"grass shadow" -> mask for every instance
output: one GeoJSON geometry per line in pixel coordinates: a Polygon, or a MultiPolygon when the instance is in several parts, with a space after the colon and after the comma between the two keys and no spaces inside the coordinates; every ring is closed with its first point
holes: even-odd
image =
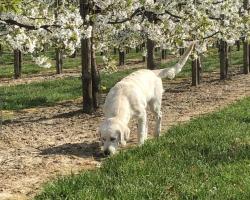
{"type": "Polygon", "coordinates": [[[247,118],[243,118],[242,121],[242,122],[246,123],[250,123],[250,117],[245,117],[247,118]]]}
{"type": "Polygon", "coordinates": [[[204,146],[197,144],[196,145],[190,144],[180,145],[180,151],[176,151],[176,147],[171,149],[171,154],[176,156],[177,157],[183,152],[188,154],[182,159],[187,161],[187,164],[191,158],[189,154],[193,155],[192,158],[196,157],[194,155],[196,155],[198,160],[200,159],[209,166],[212,167],[223,164],[228,164],[241,161],[242,160],[249,160],[250,158],[250,144],[244,143],[240,143],[238,144],[231,144],[227,149],[214,151],[215,148],[213,148],[210,146],[204,146]]]}

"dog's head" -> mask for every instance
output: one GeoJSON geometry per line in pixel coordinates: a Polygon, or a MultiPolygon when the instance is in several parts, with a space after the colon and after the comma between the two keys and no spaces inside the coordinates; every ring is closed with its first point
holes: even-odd
{"type": "Polygon", "coordinates": [[[126,144],[126,142],[129,138],[130,132],[129,128],[120,121],[118,119],[112,118],[108,118],[110,119],[105,119],[105,120],[101,125],[99,130],[101,141],[102,141],[104,154],[108,155],[112,154],[111,155],[115,154],[116,150],[120,143],[123,146],[127,145],[126,144]]]}

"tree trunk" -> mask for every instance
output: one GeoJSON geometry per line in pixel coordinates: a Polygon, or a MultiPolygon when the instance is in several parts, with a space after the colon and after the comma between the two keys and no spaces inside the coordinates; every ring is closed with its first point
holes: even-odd
{"type": "Polygon", "coordinates": [[[119,66],[124,66],[125,64],[125,52],[120,50],[119,51],[119,66]]]}
{"type": "Polygon", "coordinates": [[[192,86],[198,86],[200,84],[201,80],[201,70],[202,72],[200,57],[192,61],[192,86]]]}
{"type": "Polygon", "coordinates": [[[202,71],[203,73],[202,68],[201,57],[199,57],[197,61],[198,69],[198,84],[201,84],[202,78],[202,71]]]}
{"type": "Polygon", "coordinates": [[[22,53],[23,52],[19,51],[19,73],[21,78],[22,66],[22,60],[23,56],[22,58],[22,53]]]}
{"type": "Polygon", "coordinates": [[[142,58],[142,62],[145,63],[146,61],[146,56],[144,50],[145,52],[145,43],[142,44],[142,46],[141,44],[139,49],[142,53],[143,52],[142,58]]]}
{"type": "MultiPolygon", "coordinates": [[[[250,63],[249,56],[249,44],[246,38],[244,38],[243,51],[243,64],[244,62],[243,68],[244,74],[249,74],[249,61],[250,63]]],[[[248,10],[249,0],[244,0],[244,9],[247,10],[248,10]]]]}
{"type": "Polygon", "coordinates": [[[217,40],[215,45],[216,47],[217,49],[218,47],[218,52],[220,52],[220,40],[217,40]]]}
{"type": "Polygon", "coordinates": [[[82,39],[81,45],[82,61],[82,80],[83,98],[83,110],[84,112],[89,114],[93,112],[94,108],[92,93],[93,93],[92,89],[92,85],[91,66],[91,40],[89,39],[82,39]]]}
{"type": "Polygon", "coordinates": [[[144,42],[141,46],[140,44],[140,51],[143,51],[144,47],[145,49],[145,44],[144,42]]]}
{"type": "Polygon", "coordinates": [[[1,57],[3,53],[3,49],[1,43],[0,45],[0,55],[1,57]]]}
{"type": "Polygon", "coordinates": [[[100,98],[99,94],[100,90],[100,81],[101,81],[99,72],[97,67],[96,60],[96,55],[95,53],[94,40],[92,36],[91,41],[91,66],[92,84],[92,89],[93,103],[94,109],[95,109],[99,108],[100,102],[100,98]]]}
{"type": "Polygon", "coordinates": [[[156,66],[154,62],[154,48],[155,44],[154,46],[154,41],[152,41],[152,40],[148,38],[147,41],[147,69],[153,70],[156,69],[156,66]]]}
{"type": "Polygon", "coordinates": [[[126,54],[129,54],[130,52],[130,48],[126,48],[126,54]]]}
{"type": "MultiPolygon", "coordinates": [[[[62,69],[63,61],[62,54],[60,50],[61,49],[56,49],[55,52],[56,50],[55,54],[56,66],[56,72],[57,74],[61,74],[62,73],[62,69]]],[[[55,0],[54,3],[55,9],[56,7],[55,12],[54,14],[55,16],[56,21],[58,18],[59,9],[62,4],[62,1],[60,0],[55,0]]]]}
{"type": "Polygon", "coordinates": [[[240,40],[238,40],[237,42],[236,40],[237,51],[240,51],[241,45],[240,44],[240,40]]]}
{"type": "Polygon", "coordinates": [[[167,58],[167,50],[163,49],[162,50],[162,58],[163,60],[167,58]]]}
{"type": "Polygon", "coordinates": [[[244,41],[243,48],[243,61],[244,65],[243,63],[243,68],[244,74],[248,74],[249,72],[249,45],[247,41],[244,41]]]}
{"type": "Polygon", "coordinates": [[[17,50],[14,50],[14,78],[17,79],[21,78],[22,60],[22,58],[21,51],[17,50]]]}
{"type": "Polygon", "coordinates": [[[75,50],[73,54],[68,57],[72,58],[76,58],[77,56],[77,50],[75,50]]]}
{"type": "Polygon", "coordinates": [[[228,50],[228,46],[226,42],[222,40],[221,39],[220,46],[220,79],[223,80],[227,78],[228,78],[228,69],[229,65],[228,50]]]}
{"type": "Polygon", "coordinates": [[[61,51],[58,49],[56,49],[56,72],[57,74],[61,74],[62,72],[63,59],[61,51]]]}
{"type": "Polygon", "coordinates": [[[249,59],[248,64],[249,68],[248,69],[248,74],[250,71],[250,45],[248,45],[248,56],[249,54],[248,59],[249,59]]]}
{"type": "MultiPolygon", "coordinates": [[[[88,114],[91,114],[94,110],[93,93],[92,78],[92,74],[91,67],[92,69],[91,60],[91,39],[86,39],[82,38],[81,43],[81,51],[82,71],[82,82],[83,102],[83,111],[88,114]]],[[[85,22],[85,18],[89,13],[89,0],[80,0],[80,13],[84,22],[85,22]]]]}
{"type": "Polygon", "coordinates": [[[144,62],[146,62],[146,57],[144,55],[142,58],[142,62],[146,63],[144,62]]]}
{"type": "Polygon", "coordinates": [[[225,42],[226,48],[225,47],[226,61],[226,70],[225,68],[226,74],[226,78],[228,78],[229,66],[230,65],[229,61],[229,57],[231,50],[231,48],[227,45],[229,44],[225,42]]]}
{"type": "Polygon", "coordinates": [[[179,51],[180,56],[182,56],[184,54],[185,50],[185,48],[180,48],[179,51]]]}

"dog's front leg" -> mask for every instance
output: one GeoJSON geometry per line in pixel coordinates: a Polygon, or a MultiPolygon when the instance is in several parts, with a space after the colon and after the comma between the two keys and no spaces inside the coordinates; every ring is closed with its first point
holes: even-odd
{"type": "Polygon", "coordinates": [[[147,140],[147,119],[146,112],[145,112],[139,117],[138,124],[138,143],[139,145],[143,145],[145,140],[146,138],[147,140]]]}

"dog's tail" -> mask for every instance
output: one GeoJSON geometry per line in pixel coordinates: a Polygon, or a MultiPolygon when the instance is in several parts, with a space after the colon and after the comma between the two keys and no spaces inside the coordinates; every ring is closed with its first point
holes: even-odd
{"type": "Polygon", "coordinates": [[[165,69],[158,70],[154,70],[154,72],[158,77],[163,78],[167,78],[172,79],[180,72],[181,72],[182,69],[186,63],[192,51],[194,46],[195,46],[195,42],[193,42],[191,46],[187,49],[181,57],[179,61],[175,66],[165,69]]]}

